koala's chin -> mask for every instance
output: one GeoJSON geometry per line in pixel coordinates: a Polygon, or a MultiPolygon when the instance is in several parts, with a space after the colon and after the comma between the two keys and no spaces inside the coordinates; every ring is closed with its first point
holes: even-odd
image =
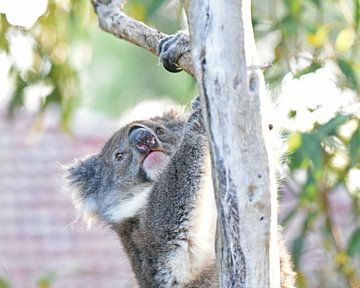
{"type": "Polygon", "coordinates": [[[142,169],[143,169],[145,173],[147,178],[152,181],[157,181],[161,173],[165,168],[170,161],[170,156],[161,151],[150,151],[152,152],[148,153],[142,162],[142,169]]]}

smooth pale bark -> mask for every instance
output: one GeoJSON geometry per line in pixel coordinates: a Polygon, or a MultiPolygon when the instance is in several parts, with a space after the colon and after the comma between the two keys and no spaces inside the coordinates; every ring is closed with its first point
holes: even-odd
{"type": "Polygon", "coordinates": [[[263,134],[263,127],[261,111],[261,97],[263,82],[262,72],[258,67],[250,13],[250,0],[228,0],[224,1],[192,0],[187,12],[192,46],[192,53],[195,72],[205,109],[205,114],[211,149],[213,176],[218,212],[218,226],[216,247],[220,287],[232,287],[263,288],[280,286],[279,261],[277,242],[277,223],[276,182],[269,160],[263,134]]]}

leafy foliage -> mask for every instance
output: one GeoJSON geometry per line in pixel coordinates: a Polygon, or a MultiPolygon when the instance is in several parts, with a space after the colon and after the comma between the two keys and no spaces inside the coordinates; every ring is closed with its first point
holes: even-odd
{"type": "MultiPolygon", "coordinates": [[[[163,70],[158,64],[155,58],[141,50],[102,32],[97,26],[97,21],[89,0],[69,1],[61,1],[49,0],[47,12],[29,29],[13,27],[8,23],[4,15],[0,15],[0,51],[5,52],[11,62],[10,77],[14,82],[14,86],[8,106],[10,116],[23,107],[27,108],[28,98],[27,94],[28,88],[41,84],[47,86],[49,91],[46,95],[41,95],[36,108],[32,108],[40,118],[48,106],[56,105],[60,107],[63,127],[68,128],[74,109],[80,105],[86,105],[112,115],[117,115],[140,100],[149,97],[156,97],[172,94],[177,101],[183,101],[183,95],[188,95],[188,101],[192,98],[195,92],[195,85],[190,76],[182,75],[176,78],[163,70]],[[12,39],[18,37],[26,37],[32,43],[29,56],[32,60],[30,65],[25,68],[19,67],[14,59],[11,45],[12,39]],[[92,53],[96,53],[98,57],[92,60],[92,53]],[[153,79],[149,80],[147,75],[154,75],[153,79]],[[104,67],[105,62],[112,64],[104,67]]],[[[128,14],[142,21],[147,21],[159,27],[164,31],[170,33],[179,30],[178,11],[173,12],[173,20],[166,17],[154,17],[159,15],[159,9],[164,1],[146,1],[134,0],[126,6],[128,14]]]]}
{"type": "MultiPolygon", "coordinates": [[[[350,287],[356,287],[360,285],[360,279],[358,263],[355,258],[360,252],[360,232],[358,227],[353,233],[348,243],[342,243],[336,231],[342,230],[333,220],[333,212],[330,206],[330,196],[338,188],[347,189],[348,185],[348,176],[351,169],[358,169],[360,165],[358,155],[360,148],[358,144],[360,127],[359,121],[356,117],[348,115],[337,115],[326,123],[318,126],[310,132],[304,133],[295,133],[288,138],[291,151],[289,162],[292,176],[301,171],[307,177],[300,181],[293,178],[296,185],[297,205],[286,217],[284,223],[288,226],[293,217],[300,214],[306,215],[303,221],[303,227],[293,243],[292,250],[295,265],[299,272],[299,287],[306,287],[304,276],[301,272],[300,260],[307,237],[310,232],[314,232],[314,224],[317,223],[317,228],[322,230],[319,234],[322,238],[324,243],[332,243],[323,246],[330,253],[335,253],[334,264],[338,272],[343,276],[350,287]],[[355,128],[351,133],[350,137],[344,137],[341,133],[341,128],[350,123],[355,123],[355,128]],[[343,161],[335,161],[339,158],[343,161]]],[[[359,219],[359,191],[353,193],[349,189],[348,193],[353,203],[353,220],[359,219]]]]}
{"type": "Polygon", "coordinates": [[[294,1],[281,1],[269,0],[265,6],[263,1],[254,0],[253,5],[254,29],[258,39],[274,33],[277,37],[275,42],[273,43],[275,54],[272,60],[275,66],[266,73],[271,85],[277,85],[285,74],[289,72],[298,77],[316,70],[328,63],[334,63],[338,68],[339,86],[351,88],[360,96],[359,78],[360,70],[359,40],[359,0],[325,1],[312,0],[294,1]]]}

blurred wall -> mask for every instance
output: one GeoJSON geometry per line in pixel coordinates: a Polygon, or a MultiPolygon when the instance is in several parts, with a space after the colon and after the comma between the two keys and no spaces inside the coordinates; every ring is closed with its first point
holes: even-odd
{"type": "Polygon", "coordinates": [[[100,287],[104,288],[111,287],[134,287],[132,273],[116,236],[107,229],[95,226],[88,230],[83,222],[72,223],[76,217],[73,206],[68,196],[60,192],[61,180],[61,163],[70,163],[73,158],[93,153],[98,150],[103,143],[105,136],[93,135],[82,136],[74,138],[55,127],[46,128],[42,134],[37,133],[31,134],[30,121],[24,117],[18,118],[13,122],[9,122],[4,115],[0,113],[0,277],[8,281],[13,288],[42,287],[38,283],[49,283],[51,287],[100,287]]]}

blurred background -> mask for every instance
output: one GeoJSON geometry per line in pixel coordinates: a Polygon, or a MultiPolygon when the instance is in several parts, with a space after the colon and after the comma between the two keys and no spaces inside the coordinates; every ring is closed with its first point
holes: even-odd
{"type": "MultiPolygon", "coordinates": [[[[106,139],[125,121],[134,115],[146,116],[174,103],[187,106],[197,92],[196,84],[186,73],[170,74],[159,65],[156,57],[141,49],[100,31],[89,0],[1,0],[0,5],[0,287],[134,287],[134,281],[129,265],[114,234],[97,224],[89,230],[82,221],[78,221],[68,195],[61,193],[62,165],[99,150],[106,139]]],[[[281,171],[280,214],[287,245],[292,253],[299,287],[360,287],[360,50],[360,0],[267,0],[253,0],[253,21],[261,62],[271,64],[265,71],[266,80],[277,107],[277,113],[288,153],[281,171]]],[[[126,7],[127,14],[166,33],[173,33],[184,28],[183,10],[177,0],[130,0],[126,7]]]]}

